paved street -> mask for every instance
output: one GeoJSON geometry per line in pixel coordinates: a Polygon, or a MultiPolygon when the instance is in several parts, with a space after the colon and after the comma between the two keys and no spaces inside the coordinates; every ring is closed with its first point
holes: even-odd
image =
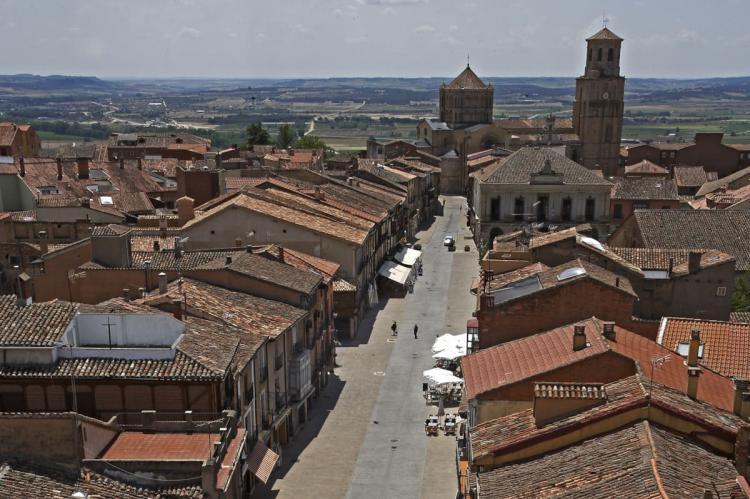
{"type": "Polygon", "coordinates": [[[418,235],[423,248],[423,276],[419,277],[413,293],[403,298],[381,300],[380,309],[371,311],[355,339],[347,341],[337,349],[340,366],[313,410],[312,419],[284,451],[283,463],[270,487],[261,491],[260,497],[289,498],[304,497],[357,498],[407,498],[452,499],[456,492],[455,467],[455,441],[453,437],[425,437],[423,429],[425,417],[437,408],[426,406],[422,394],[422,371],[434,366],[430,348],[436,336],[448,332],[455,334],[465,332],[465,322],[470,316],[474,302],[468,291],[472,279],[477,273],[477,254],[465,223],[465,199],[447,196],[444,215],[436,218],[431,227],[418,235]],[[441,244],[446,233],[457,237],[457,250],[451,253],[441,244]],[[398,322],[400,335],[393,342],[389,328],[394,319],[398,322]],[[419,339],[414,339],[412,330],[415,323],[419,324],[419,339]],[[471,246],[471,252],[462,250],[467,243],[471,246]]]}

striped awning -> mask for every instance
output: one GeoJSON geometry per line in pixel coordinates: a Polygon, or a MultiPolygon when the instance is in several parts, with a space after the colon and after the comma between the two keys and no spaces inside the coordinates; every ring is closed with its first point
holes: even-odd
{"type": "Polygon", "coordinates": [[[247,461],[248,469],[262,482],[266,484],[280,456],[266,446],[260,439],[255,445],[247,461]]]}

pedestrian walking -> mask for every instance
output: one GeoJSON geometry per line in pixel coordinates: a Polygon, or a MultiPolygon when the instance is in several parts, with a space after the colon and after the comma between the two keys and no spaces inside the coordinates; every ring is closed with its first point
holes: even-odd
{"type": "Polygon", "coordinates": [[[414,333],[414,338],[417,339],[418,339],[418,325],[416,324],[415,323],[413,331],[414,333]]]}
{"type": "Polygon", "coordinates": [[[397,331],[397,324],[395,320],[394,320],[391,326],[392,335],[396,336],[398,334],[397,331]]]}

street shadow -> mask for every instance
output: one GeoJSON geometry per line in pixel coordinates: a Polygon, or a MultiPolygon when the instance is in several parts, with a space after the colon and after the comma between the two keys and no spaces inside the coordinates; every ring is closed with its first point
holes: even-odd
{"type": "Polygon", "coordinates": [[[357,333],[354,338],[343,338],[339,340],[342,347],[357,347],[361,345],[369,343],[369,341],[374,329],[374,324],[378,315],[385,307],[388,302],[388,298],[381,298],[377,304],[369,309],[360,323],[357,333]]]}
{"type": "Polygon", "coordinates": [[[272,490],[276,481],[285,477],[293,466],[298,462],[299,457],[311,442],[318,436],[328,417],[332,412],[337,404],[346,382],[335,373],[329,377],[328,385],[323,389],[318,397],[314,399],[309,414],[309,419],[297,431],[293,436],[291,441],[282,449],[282,463],[275,471],[267,484],[258,483],[251,497],[255,498],[272,499],[279,495],[280,490],[272,490]]]}

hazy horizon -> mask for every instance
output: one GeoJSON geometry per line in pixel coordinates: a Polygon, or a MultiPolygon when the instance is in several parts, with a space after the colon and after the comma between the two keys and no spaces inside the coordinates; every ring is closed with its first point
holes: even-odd
{"type": "Polygon", "coordinates": [[[624,39],[622,71],[626,77],[691,79],[750,75],[750,59],[743,56],[750,43],[747,21],[750,17],[750,2],[739,0],[663,0],[659,2],[603,0],[578,0],[574,3],[545,0],[478,0],[458,2],[449,0],[290,0],[272,3],[258,0],[132,0],[125,2],[110,0],[38,0],[31,2],[0,0],[4,14],[0,22],[0,40],[15,50],[7,51],[2,70],[3,74],[51,74],[95,76],[105,79],[154,78],[271,79],[359,77],[448,78],[462,70],[470,53],[472,66],[481,77],[575,77],[583,72],[586,37],[601,29],[604,12],[610,28],[624,39]]]}

